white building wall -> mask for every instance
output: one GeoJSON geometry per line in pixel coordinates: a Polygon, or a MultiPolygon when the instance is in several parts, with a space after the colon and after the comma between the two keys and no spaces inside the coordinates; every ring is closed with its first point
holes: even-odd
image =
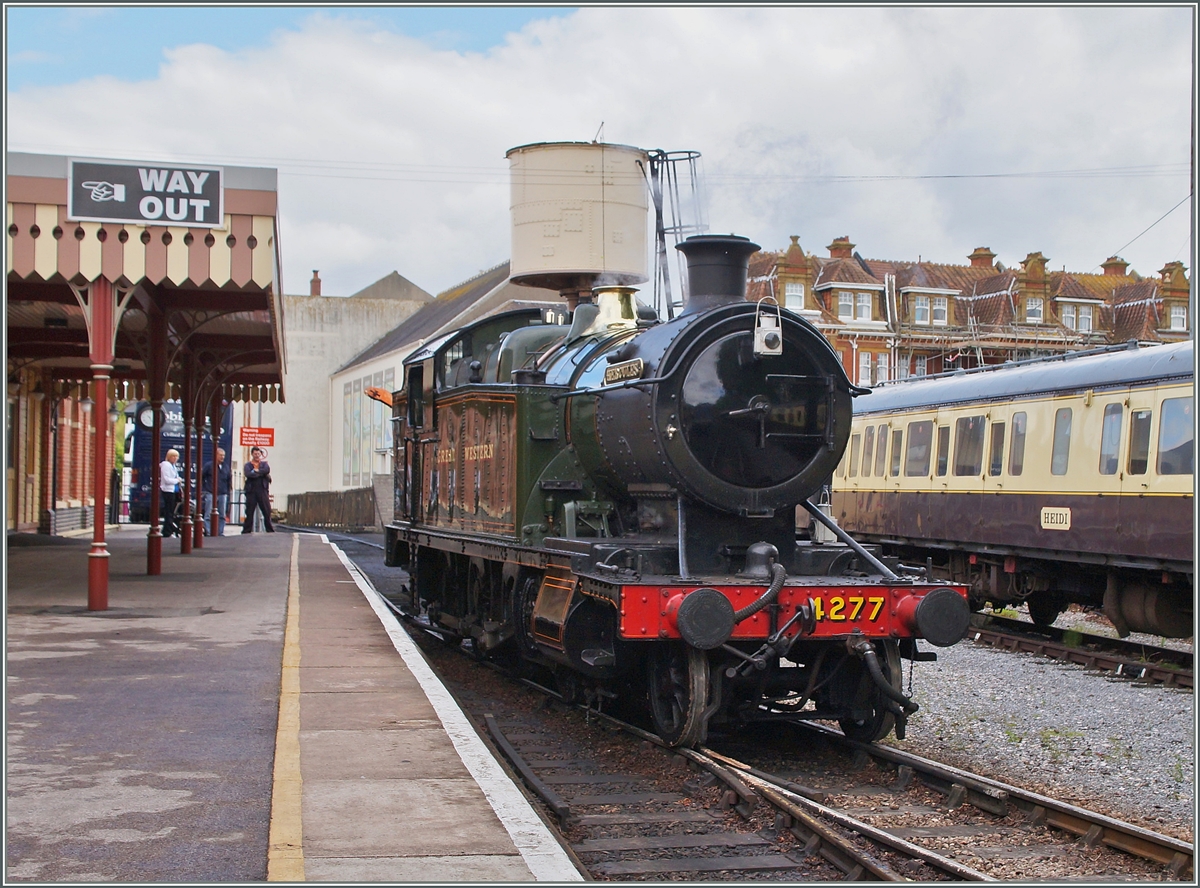
{"type": "MultiPolygon", "coordinates": [[[[417,311],[424,302],[410,299],[312,296],[284,296],[285,340],[287,349],[286,404],[250,404],[250,424],[275,428],[275,447],[267,453],[272,469],[273,508],[285,509],[288,494],[333,489],[331,465],[330,374],[417,311]]],[[[238,467],[249,457],[248,448],[235,447],[238,467]]]]}
{"type": "Polygon", "coordinates": [[[329,489],[345,489],[371,486],[373,475],[390,475],[392,468],[391,454],[392,444],[391,408],[367,397],[363,390],[374,386],[390,392],[400,389],[403,383],[402,361],[417,345],[413,343],[385,355],[362,363],[329,379],[330,414],[336,419],[331,429],[329,489]]]}

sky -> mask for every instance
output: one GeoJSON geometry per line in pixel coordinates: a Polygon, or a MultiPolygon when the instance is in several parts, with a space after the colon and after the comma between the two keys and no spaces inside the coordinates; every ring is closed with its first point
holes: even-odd
{"type": "Polygon", "coordinates": [[[434,294],[509,258],[510,226],[507,149],[535,142],[600,140],[645,148],[700,151],[705,213],[711,232],[743,234],[768,249],[783,249],[794,235],[806,251],[824,256],[833,238],[847,235],[864,258],[964,263],[975,247],[989,246],[1008,267],[1039,250],[1053,269],[1098,273],[1104,259],[1117,253],[1145,276],[1178,259],[1192,268],[1193,6],[1026,7],[808,6],[356,7],[6,6],[6,139],[8,151],[277,168],[284,291],[303,295],[316,268],[328,295],[349,295],[395,270],[434,294]]]}

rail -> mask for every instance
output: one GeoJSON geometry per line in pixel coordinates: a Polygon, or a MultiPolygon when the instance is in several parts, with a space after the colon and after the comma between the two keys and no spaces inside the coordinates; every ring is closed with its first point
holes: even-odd
{"type": "Polygon", "coordinates": [[[1004,650],[1032,653],[1060,661],[1081,665],[1088,669],[1107,671],[1113,676],[1183,689],[1192,689],[1194,684],[1194,654],[1187,652],[1055,627],[1043,627],[1016,620],[991,616],[983,624],[969,628],[966,638],[1004,650]]]}
{"type": "Polygon", "coordinates": [[[965,771],[890,747],[853,741],[826,726],[800,721],[800,726],[833,742],[837,742],[898,767],[906,766],[932,784],[949,783],[953,796],[995,814],[990,801],[997,799],[1021,811],[1032,820],[1075,834],[1087,845],[1103,844],[1145,859],[1164,864],[1175,878],[1184,878],[1193,871],[1194,849],[1193,844],[1021,788],[965,771]]]}

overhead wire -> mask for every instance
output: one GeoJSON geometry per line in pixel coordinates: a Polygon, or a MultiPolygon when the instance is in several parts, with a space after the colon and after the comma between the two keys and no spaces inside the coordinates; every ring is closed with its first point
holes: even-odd
{"type": "MultiPolygon", "coordinates": [[[[1112,252],[1108,255],[1114,256],[1118,256],[1122,251],[1135,242],[1169,216],[1185,202],[1190,199],[1191,195],[1187,195],[1153,223],[1128,242],[1112,252]]],[[[1101,267],[1098,265],[1093,267],[1092,272],[1101,267]]]]}
{"type": "MultiPolygon", "coordinates": [[[[316,158],[223,154],[219,158],[202,155],[188,155],[199,163],[227,163],[236,161],[274,166],[284,176],[372,181],[407,181],[423,183],[468,184],[507,184],[511,174],[507,165],[475,165],[403,163],[380,161],[328,160],[316,158]]],[[[965,173],[891,174],[836,174],[770,173],[755,171],[706,172],[705,179],[711,183],[770,182],[825,183],[952,180],[1098,178],[1156,178],[1190,174],[1190,162],[1165,163],[1049,170],[965,173]]],[[[576,175],[568,171],[538,171],[539,178],[550,180],[576,175]]],[[[59,145],[60,150],[74,150],[59,145]]]]}

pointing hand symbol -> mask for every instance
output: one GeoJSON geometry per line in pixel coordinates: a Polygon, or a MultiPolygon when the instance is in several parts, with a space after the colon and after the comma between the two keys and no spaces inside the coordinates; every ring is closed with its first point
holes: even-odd
{"type": "Polygon", "coordinates": [[[82,187],[90,191],[92,200],[96,202],[103,202],[113,200],[120,202],[125,202],[125,184],[113,184],[103,181],[89,181],[82,183],[82,187]]]}

